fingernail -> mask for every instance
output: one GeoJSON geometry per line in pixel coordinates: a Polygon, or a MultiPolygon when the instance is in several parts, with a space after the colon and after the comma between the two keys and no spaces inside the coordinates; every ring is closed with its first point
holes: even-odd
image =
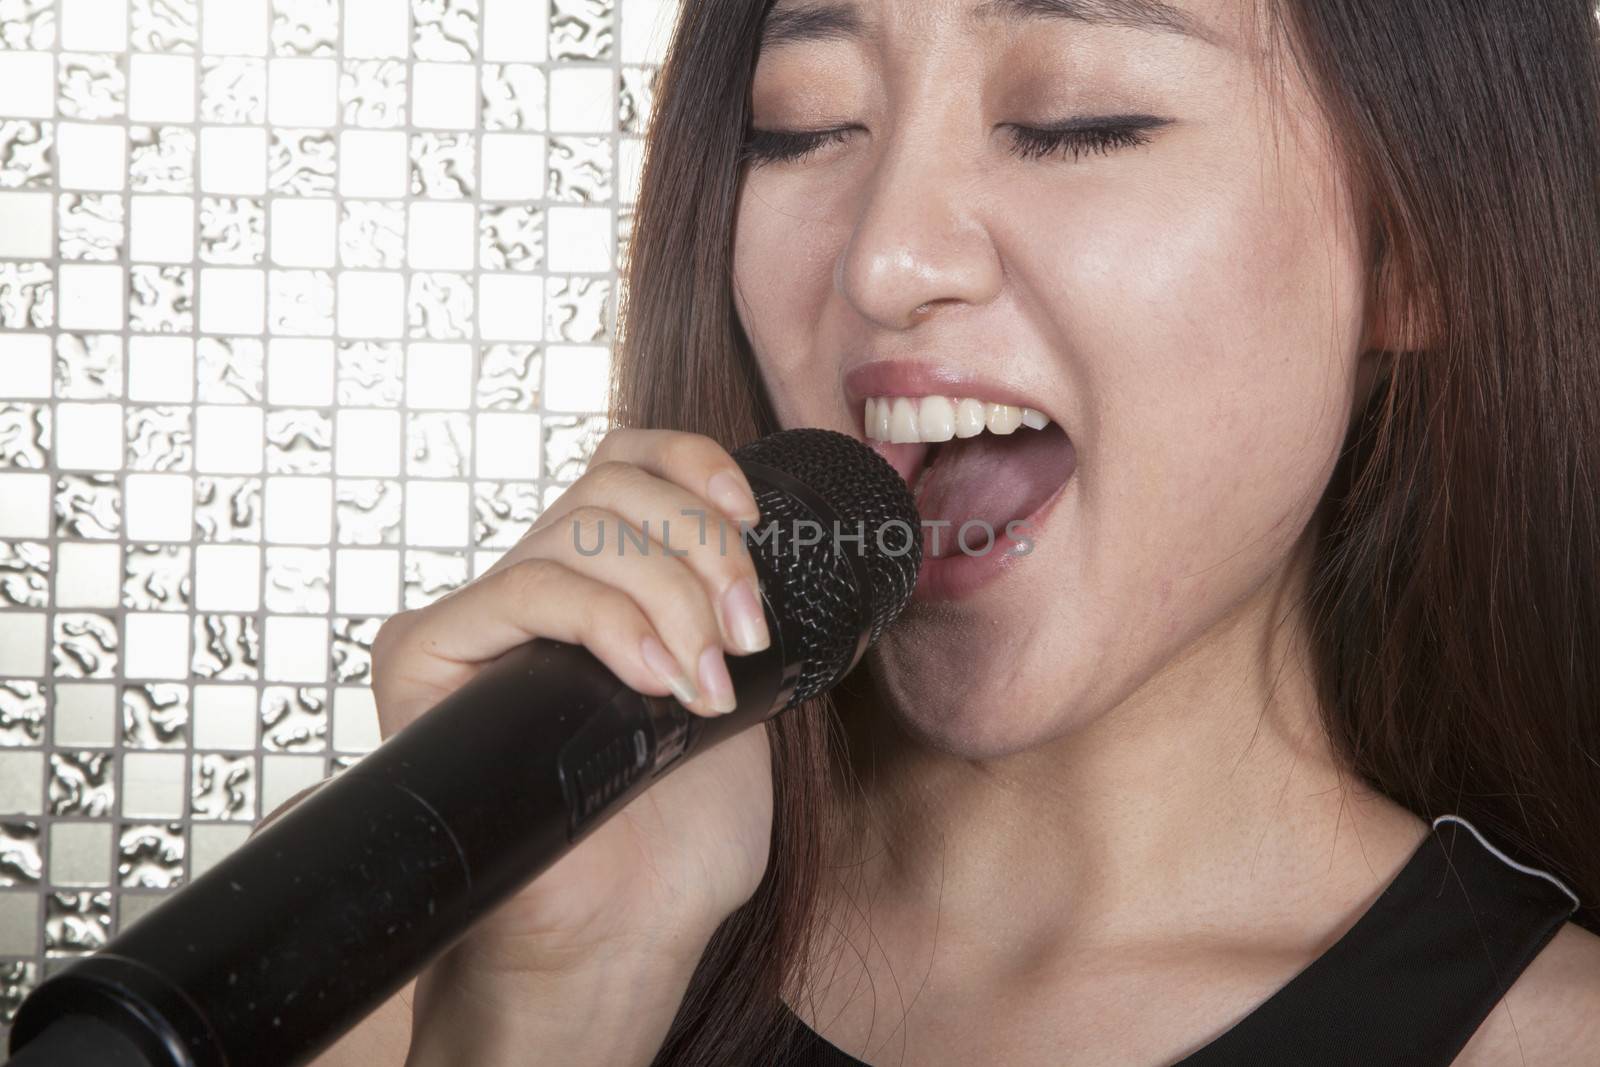
{"type": "Polygon", "coordinates": [[[723,593],[723,615],[734,642],[742,652],[756,652],[769,647],[770,641],[763,611],[752,579],[740,578],[723,593]]]}
{"type": "Polygon", "coordinates": [[[725,514],[734,519],[745,519],[753,522],[759,518],[759,509],[752,495],[730,471],[719,471],[709,479],[707,489],[709,497],[725,514]]]}
{"type": "Polygon", "coordinates": [[[734,711],[735,701],[732,683],[721,649],[710,645],[701,655],[699,663],[700,682],[705,692],[707,702],[714,711],[725,713],[734,711]]]}
{"type": "Polygon", "coordinates": [[[646,636],[641,643],[641,655],[645,663],[660,680],[670,688],[675,698],[684,705],[695,703],[698,697],[696,690],[675,659],[654,636],[646,636]]]}

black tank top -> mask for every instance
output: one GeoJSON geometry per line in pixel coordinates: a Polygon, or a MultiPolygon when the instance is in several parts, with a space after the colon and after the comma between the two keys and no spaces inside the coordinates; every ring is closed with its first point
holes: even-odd
{"type": "MultiPolygon", "coordinates": [[[[1513,862],[1462,818],[1442,815],[1395,878],[1349,930],[1301,972],[1220,1036],[1177,1062],[1173,1067],[1228,1067],[1293,1064],[1302,1067],[1448,1067],[1523,970],[1577,909],[1578,898],[1552,874],[1513,862]]],[[[865,1067],[787,1012],[796,1036],[773,1062],[788,1067],[865,1067]]]]}

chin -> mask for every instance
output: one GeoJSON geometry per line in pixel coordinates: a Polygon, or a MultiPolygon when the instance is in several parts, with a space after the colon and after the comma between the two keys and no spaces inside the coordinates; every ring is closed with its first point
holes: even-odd
{"type": "Polygon", "coordinates": [[[869,666],[879,700],[877,714],[890,716],[917,743],[960,759],[981,760],[1008,756],[1046,742],[1062,731],[1060,688],[1020,682],[1029,674],[1018,656],[1017,634],[992,626],[979,628],[951,623],[947,609],[929,607],[909,612],[869,655],[869,666]],[[1027,692],[1057,694],[1047,701],[1022,699],[1027,692]],[[960,650],[951,647],[951,638],[960,633],[960,650]]]}

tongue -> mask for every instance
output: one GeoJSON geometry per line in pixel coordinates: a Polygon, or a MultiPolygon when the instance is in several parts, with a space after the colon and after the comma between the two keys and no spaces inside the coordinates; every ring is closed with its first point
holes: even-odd
{"type": "MultiPolygon", "coordinates": [[[[956,536],[964,522],[986,522],[998,544],[1004,541],[1006,523],[1032,515],[1067,481],[1075,467],[1075,452],[1063,431],[1054,422],[1042,430],[1020,429],[1008,436],[983,432],[971,438],[953,440],[940,446],[918,494],[918,510],[923,520],[948,522],[950,526],[940,539],[939,556],[957,552],[956,536]]],[[[966,542],[976,549],[988,539],[982,528],[972,528],[966,542]]]]}

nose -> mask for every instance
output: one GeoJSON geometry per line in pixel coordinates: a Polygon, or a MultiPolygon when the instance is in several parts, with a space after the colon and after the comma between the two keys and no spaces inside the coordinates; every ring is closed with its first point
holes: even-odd
{"type": "Polygon", "coordinates": [[[863,191],[855,227],[835,266],[835,287],[863,317],[886,329],[909,329],[935,313],[964,305],[982,305],[993,299],[1001,285],[1003,270],[989,231],[976,210],[971,177],[929,138],[919,145],[904,141],[889,146],[863,191]]]}

